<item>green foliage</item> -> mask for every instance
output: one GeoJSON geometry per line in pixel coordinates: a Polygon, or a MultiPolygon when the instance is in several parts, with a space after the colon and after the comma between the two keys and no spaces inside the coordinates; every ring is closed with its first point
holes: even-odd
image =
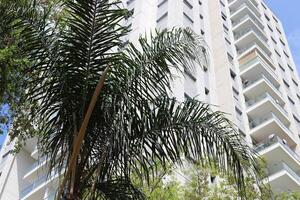
{"type": "MultiPolygon", "coordinates": [[[[160,167],[158,172],[149,184],[137,184],[137,187],[147,194],[148,199],[153,200],[159,199],[164,200],[170,196],[174,199],[179,200],[203,200],[204,198],[208,200],[228,200],[240,198],[238,189],[232,176],[225,175],[215,168],[213,168],[209,165],[188,165],[185,169],[175,168],[176,167],[170,168],[166,171],[160,167]],[[182,178],[183,175],[185,182],[179,181],[178,177],[182,178]],[[211,179],[215,179],[214,183],[210,183],[211,179]]],[[[260,190],[256,187],[256,180],[248,176],[245,181],[247,200],[267,200],[271,199],[271,194],[268,185],[264,185],[264,188],[260,190]]],[[[278,200],[285,195],[283,193],[278,200]]],[[[265,169],[262,164],[262,169],[265,169]]]]}
{"type": "Polygon", "coordinates": [[[292,192],[288,193],[284,192],[275,196],[275,200],[300,200],[300,193],[298,192],[292,192]]]}

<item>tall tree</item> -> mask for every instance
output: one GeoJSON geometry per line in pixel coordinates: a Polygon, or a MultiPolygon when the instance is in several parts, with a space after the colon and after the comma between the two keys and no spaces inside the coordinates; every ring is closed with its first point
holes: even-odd
{"type": "Polygon", "coordinates": [[[44,17],[34,17],[30,20],[23,20],[18,24],[22,29],[21,40],[22,48],[27,54],[30,65],[25,69],[26,85],[24,100],[29,108],[22,112],[26,117],[26,123],[19,123],[16,117],[14,137],[25,138],[34,132],[39,140],[40,150],[50,157],[50,168],[65,172],[64,193],[70,199],[145,199],[144,194],[133,185],[130,178],[133,171],[145,180],[149,180],[150,174],[155,173],[157,163],[164,167],[170,163],[181,165],[184,159],[192,159],[200,162],[207,159],[225,172],[233,175],[241,196],[245,199],[244,185],[245,175],[254,177],[258,169],[258,164],[252,151],[234,129],[230,121],[225,118],[223,112],[213,112],[210,106],[195,99],[179,102],[171,94],[172,89],[173,71],[182,72],[184,67],[189,71],[205,62],[206,51],[202,40],[190,30],[176,29],[169,31],[155,32],[147,37],[141,37],[135,45],[129,42],[126,46],[122,40],[129,30],[120,24],[131,14],[123,8],[120,1],[100,0],[69,0],[54,9],[65,12],[64,19],[52,21],[48,16],[52,12],[46,9],[44,17]],[[93,110],[89,105],[94,94],[94,104],[93,110]],[[69,164],[75,157],[75,164],[69,164]],[[91,114],[86,121],[87,112],[91,114]]]}

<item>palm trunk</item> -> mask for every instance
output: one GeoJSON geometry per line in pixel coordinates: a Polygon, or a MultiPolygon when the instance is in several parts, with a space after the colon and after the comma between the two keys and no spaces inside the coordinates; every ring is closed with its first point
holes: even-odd
{"type": "MultiPolygon", "coordinates": [[[[75,178],[76,174],[73,169],[77,168],[76,167],[76,162],[80,151],[81,145],[84,139],[86,132],[87,127],[91,116],[97,101],[98,97],[99,96],[104,84],[104,82],[108,73],[109,69],[109,67],[107,67],[100,78],[93,95],[81,126],[78,134],[75,140],[73,145],[73,149],[69,163],[65,177],[64,177],[59,189],[57,196],[58,199],[61,199],[61,196],[63,192],[63,190],[72,171],[72,177],[74,176],[75,178]]],[[[77,191],[74,192],[72,196],[71,191],[67,193],[70,194],[70,199],[74,200],[79,198],[76,197],[77,191]]],[[[69,188],[72,190],[72,187],[69,188]]]]}

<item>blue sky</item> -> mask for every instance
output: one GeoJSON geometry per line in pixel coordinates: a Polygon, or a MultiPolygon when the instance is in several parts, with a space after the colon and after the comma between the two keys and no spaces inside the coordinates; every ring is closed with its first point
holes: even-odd
{"type": "MultiPolygon", "coordinates": [[[[1,146],[6,136],[7,130],[8,127],[4,126],[0,124],[0,129],[3,130],[4,130],[5,134],[1,135],[0,136],[0,144],[1,146]]],[[[4,106],[0,106],[0,114],[2,115],[7,113],[9,108],[7,105],[2,105],[4,106]]]]}
{"type": "Polygon", "coordinates": [[[296,64],[298,69],[298,73],[300,70],[300,0],[266,0],[264,1],[275,14],[281,21],[284,27],[287,38],[296,64]]]}

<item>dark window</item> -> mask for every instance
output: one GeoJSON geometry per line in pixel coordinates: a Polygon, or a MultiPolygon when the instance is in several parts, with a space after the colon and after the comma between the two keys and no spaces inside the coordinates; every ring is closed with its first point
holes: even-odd
{"type": "Polygon", "coordinates": [[[269,29],[272,33],[274,31],[270,26],[269,24],[268,26],[269,29]]]}
{"type": "Polygon", "coordinates": [[[230,71],[230,75],[232,79],[235,79],[236,78],[236,74],[231,68],[230,71]]]}
{"type": "Polygon", "coordinates": [[[290,70],[293,71],[295,70],[288,64],[287,64],[290,70]]]}
{"type": "Polygon", "coordinates": [[[281,70],[285,72],[285,70],[281,64],[279,62],[278,64],[281,70]]]}
{"type": "Polygon", "coordinates": [[[284,78],[283,81],[287,88],[288,87],[289,89],[290,86],[284,78]]]}
{"type": "Polygon", "coordinates": [[[288,98],[291,104],[292,102],[293,106],[295,103],[292,99],[292,98],[288,96],[288,98]]]}
{"type": "Polygon", "coordinates": [[[296,87],[297,86],[298,88],[298,83],[293,79],[292,80],[296,87]]]}
{"type": "Polygon", "coordinates": [[[278,22],[278,21],[276,17],[274,16],[272,16],[274,20],[274,22],[275,20],[277,24],[278,22]]]}
{"type": "Polygon", "coordinates": [[[190,72],[190,70],[185,68],[184,70],[185,74],[195,82],[196,81],[197,81],[196,77],[190,72]]]}
{"type": "Polygon", "coordinates": [[[194,21],[185,13],[183,13],[184,17],[189,21],[192,23],[194,23],[194,21]]]}
{"type": "Polygon", "coordinates": [[[189,0],[183,0],[184,4],[191,9],[193,8],[192,4],[189,2],[187,1],[189,0]]]}
{"type": "Polygon", "coordinates": [[[262,3],[261,2],[262,7],[266,10],[267,10],[267,7],[262,3]]]}
{"type": "Polygon", "coordinates": [[[205,87],[205,94],[208,95],[210,91],[209,90],[209,89],[205,87]]]}
{"type": "Polygon", "coordinates": [[[162,5],[168,1],[169,0],[166,0],[162,1],[159,5],[158,3],[158,8],[162,6],[162,5]]]}
{"type": "Polygon", "coordinates": [[[270,18],[265,14],[264,13],[265,18],[269,21],[270,21],[270,18]]]}

